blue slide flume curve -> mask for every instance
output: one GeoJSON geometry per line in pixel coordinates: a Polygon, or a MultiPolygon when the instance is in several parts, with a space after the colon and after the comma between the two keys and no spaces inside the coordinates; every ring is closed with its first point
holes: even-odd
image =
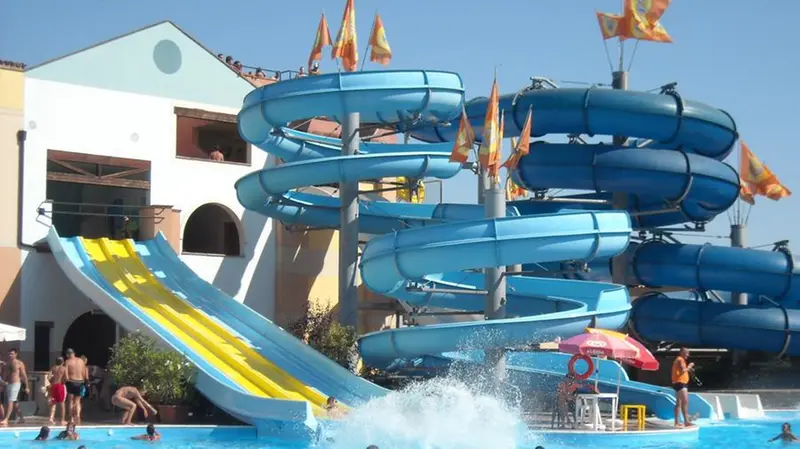
{"type": "MultiPolygon", "coordinates": [[[[738,137],[734,120],[724,111],[684,99],[676,93],[656,94],[591,88],[575,89],[529,90],[501,97],[501,109],[505,111],[505,137],[518,136],[529,107],[534,110],[533,137],[555,134],[623,135],[654,140],[645,148],[536,142],[512,176],[521,185],[532,190],[558,188],[594,191],[573,198],[608,200],[612,193],[627,193],[630,219],[605,205],[522,201],[509,202],[505,219],[483,219],[483,206],[446,204],[436,205],[361,201],[360,232],[378,235],[365,246],[361,262],[362,279],[370,289],[411,304],[467,310],[481,310],[483,300],[469,292],[482,289],[482,276],[459,270],[498,265],[608,259],[627,245],[629,231],[689,222],[707,222],[730,207],[738,196],[739,180],[735,170],[721,161],[730,153],[738,137]],[[448,288],[448,294],[419,293],[405,289],[409,281],[448,288]]],[[[246,140],[284,160],[285,164],[249,174],[235,184],[242,205],[285,223],[322,227],[339,226],[338,199],[295,190],[306,186],[394,177],[450,179],[462,168],[448,159],[457,126],[453,123],[463,106],[479,137],[488,100],[482,97],[464,104],[462,80],[454,73],[425,71],[383,71],[323,75],[264,86],[249,94],[239,115],[240,133],[246,140]],[[318,116],[339,119],[351,112],[360,112],[362,122],[396,127],[429,144],[362,144],[358,156],[341,157],[341,141],[285,129],[286,122],[318,116]]],[[[628,301],[626,290],[610,283],[515,277],[509,278],[508,310],[512,318],[488,322],[453,323],[365,334],[358,343],[363,357],[370,364],[384,367],[396,359],[439,354],[465,347],[484,347],[531,343],[580,332],[588,323],[616,329],[627,319],[628,301]],[[493,339],[476,338],[490,328],[493,339]]],[[[647,266],[647,248],[642,248],[639,271],[671,285],[691,282],[660,268],[656,261],[647,266]]],[[[761,257],[750,250],[743,257],[761,257]]],[[[669,323],[663,333],[671,334],[669,323]]]]}
{"type": "MultiPolygon", "coordinates": [[[[446,122],[458,116],[463,104],[463,88],[460,77],[454,73],[421,71],[389,71],[333,74],[289,81],[278,88],[258,88],[247,96],[239,116],[239,131],[245,139],[276,155],[304,156],[310,158],[251,173],[235,184],[242,205],[286,222],[315,226],[337,226],[338,222],[338,199],[291,191],[300,187],[394,176],[452,178],[462,167],[449,161],[451,145],[396,145],[376,144],[366,147],[367,155],[321,157],[332,153],[325,139],[303,140],[279,128],[290,121],[315,115],[341,117],[350,112],[360,112],[362,122],[392,125],[410,120],[446,122]]],[[[452,280],[466,277],[457,270],[501,264],[524,263],[533,254],[542,261],[616,256],[627,246],[631,229],[627,213],[616,211],[574,211],[570,213],[522,216],[511,206],[505,219],[484,219],[481,205],[422,205],[365,201],[360,208],[360,232],[384,235],[373,238],[364,249],[361,264],[362,278],[369,288],[412,303],[437,302],[461,309],[468,294],[438,295],[421,294],[405,291],[407,280],[452,284],[464,290],[476,288],[477,283],[467,284],[452,280]],[[453,279],[435,275],[439,273],[452,273],[453,279]]],[[[509,308],[520,310],[520,317],[488,323],[458,323],[387,331],[363,336],[359,342],[361,354],[369,364],[385,364],[401,354],[408,357],[454,350],[468,342],[490,345],[521,344],[579,331],[592,323],[615,329],[625,324],[630,306],[625,288],[608,284],[585,284],[559,280],[522,279],[508,300],[509,308]],[[546,317],[537,313],[543,303],[562,312],[546,317]],[[497,335],[491,342],[477,337],[491,326],[497,335]],[[388,344],[394,348],[394,354],[384,351],[388,344]],[[588,298],[586,302],[575,301],[572,297],[588,298]]]]}
{"type": "MultiPolygon", "coordinates": [[[[242,205],[289,224],[329,227],[338,226],[338,199],[296,191],[300,187],[394,176],[452,178],[462,167],[449,162],[450,137],[442,137],[454,127],[417,127],[414,136],[428,141],[422,133],[429,132],[442,142],[429,145],[366,144],[356,157],[340,157],[340,141],[284,129],[284,123],[314,116],[342,117],[349,112],[360,112],[362,121],[392,126],[413,121],[447,122],[458,116],[463,103],[463,87],[457,75],[444,72],[394,71],[335,74],[297,80],[257,89],[248,96],[239,117],[240,134],[247,140],[289,163],[249,174],[235,184],[242,205]]],[[[545,144],[535,146],[514,177],[527,187],[593,188],[598,198],[613,190],[627,192],[634,211],[651,211],[672,205],[674,213],[635,218],[637,226],[709,219],[730,206],[738,189],[738,178],[731,167],[702,155],[725,156],[736,139],[735,125],[727,114],[704,105],[683,102],[680,97],[587,89],[528,92],[501,100],[507,103],[506,136],[518,135],[523,111],[532,104],[537,114],[533,135],[563,132],[619,133],[669,141],[669,151],[632,152],[629,148],[601,146],[570,147],[545,144]],[[646,177],[658,176],[660,188],[642,192],[639,188],[646,177]],[[551,177],[544,180],[536,170],[546,163],[551,177]],[[525,176],[535,176],[539,185],[527,182],[525,176]]],[[[522,202],[510,202],[505,219],[484,220],[481,205],[424,205],[363,201],[360,206],[360,231],[377,235],[364,249],[361,266],[363,280],[369,288],[413,304],[472,310],[481,308],[467,290],[482,289],[482,277],[456,271],[492,265],[609,258],[627,246],[631,223],[626,215],[616,211],[583,210],[522,202]],[[405,290],[409,280],[452,289],[450,294],[423,294],[405,290]]],[[[490,322],[455,323],[372,333],[359,339],[360,353],[369,364],[384,366],[396,359],[441,353],[458,349],[531,343],[579,333],[587,324],[618,329],[627,320],[628,296],[624,287],[601,283],[515,277],[509,281],[508,308],[512,318],[490,322]],[[492,339],[479,338],[490,328],[492,339]]],[[[486,109],[478,100],[466,105],[469,116],[476,119],[486,109]]]]}

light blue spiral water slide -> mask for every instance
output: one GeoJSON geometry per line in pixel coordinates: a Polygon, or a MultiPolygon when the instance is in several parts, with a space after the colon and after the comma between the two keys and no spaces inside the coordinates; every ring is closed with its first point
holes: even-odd
{"type": "MultiPolygon", "coordinates": [[[[301,187],[397,176],[447,179],[458,173],[462,165],[448,162],[452,144],[362,144],[363,155],[340,156],[335,139],[311,137],[295,132],[274,132],[290,121],[318,115],[338,119],[351,112],[360,112],[362,122],[389,125],[451,121],[459,115],[465,94],[460,77],[454,73],[422,71],[387,71],[344,73],[297,79],[260,88],[249,94],[239,115],[240,134],[248,141],[289,162],[253,173],[235,183],[240,202],[246,207],[287,223],[331,227],[339,225],[338,199],[294,191],[301,187]]],[[[406,290],[407,281],[431,283],[469,290],[481,289],[482,280],[461,270],[542,261],[605,258],[619,254],[628,244],[631,227],[627,213],[616,211],[574,211],[570,213],[522,215],[511,205],[504,219],[484,219],[482,205],[426,205],[380,202],[362,202],[360,206],[360,232],[378,235],[365,246],[360,264],[363,282],[372,290],[413,304],[424,303],[443,307],[473,310],[478,297],[467,294],[423,294],[406,290]]],[[[367,363],[384,366],[396,358],[448,352],[469,344],[480,349],[541,341],[579,332],[589,324],[618,329],[627,319],[630,301],[624,288],[610,284],[534,278],[511,279],[507,306],[513,318],[488,322],[455,323],[396,330],[365,335],[360,341],[360,350],[367,363]],[[490,329],[493,339],[481,338],[490,329]]]]}
{"type": "MultiPolygon", "coordinates": [[[[562,134],[623,135],[661,142],[645,149],[615,146],[536,143],[512,176],[518,183],[531,190],[559,188],[595,191],[575,198],[608,199],[614,191],[628,194],[628,213],[595,203],[572,204],[523,201],[508,202],[506,218],[485,219],[482,205],[456,204],[435,205],[361,201],[359,208],[361,232],[376,235],[363,250],[360,266],[363,282],[374,291],[411,304],[465,310],[482,310],[482,298],[470,293],[483,288],[483,278],[468,269],[515,264],[606,260],[626,250],[632,228],[649,228],[690,221],[707,221],[730,207],[738,192],[738,177],[732,168],[718,160],[728,155],[737,137],[735,124],[728,114],[703,104],[686,101],[676,94],[663,95],[601,89],[528,90],[500,98],[508,137],[518,136],[529,107],[535,110],[532,135],[562,134]],[[448,293],[423,293],[407,290],[409,281],[445,289],[448,293]]],[[[464,106],[479,136],[487,102],[480,98],[465,104],[462,80],[455,73],[427,71],[385,71],[328,74],[259,87],[247,96],[238,120],[242,138],[284,160],[284,164],[252,173],[235,183],[239,200],[246,208],[287,223],[329,228],[339,226],[339,199],[300,191],[304,187],[394,177],[448,179],[463,168],[449,161],[456,120],[464,106]],[[397,144],[363,143],[356,156],[341,156],[339,139],[314,136],[284,128],[288,122],[322,115],[337,121],[352,112],[359,112],[362,122],[397,127],[428,143],[397,144]]],[[[443,324],[374,332],[359,339],[359,350],[367,363],[380,367],[402,359],[469,349],[485,349],[532,343],[573,335],[589,325],[614,329],[625,325],[631,307],[625,287],[601,282],[515,276],[508,278],[507,319],[443,324]]],[[[630,384],[622,389],[664,401],[668,393],[630,384]]]]}

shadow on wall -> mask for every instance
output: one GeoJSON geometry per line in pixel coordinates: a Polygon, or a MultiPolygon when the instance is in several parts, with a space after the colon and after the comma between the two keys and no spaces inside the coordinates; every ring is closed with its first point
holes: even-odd
{"type": "MultiPolygon", "coordinates": [[[[243,234],[239,236],[243,241],[243,252],[241,256],[229,256],[224,258],[213,280],[213,285],[228,295],[234,297],[243,289],[242,280],[248,267],[256,254],[256,248],[268,221],[267,217],[245,209],[241,219],[243,234]]],[[[245,304],[264,316],[270,318],[275,314],[275,299],[269,299],[275,297],[275,256],[276,252],[275,233],[270,232],[261,250],[252,273],[251,279],[244,297],[245,304]]],[[[272,165],[273,159],[270,155],[262,168],[266,168],[272,165]]]]}
{"type": "MultiPolygon", "coordinates": [[[[7,288],[2,294],[2,298],[0,298],[0,323],[15,326],[21,326],[21,305],[22,283],[22,271],[20,265],[21,251],[14,247],[0,248],[2,264],[0,267],[0,288],[7,288]]],[[[21,342],[8,342],[0,341],[0,357],[4,358],[7,351],[12,348],[18,348],[21,342]]],[[[30,340],[32,336],[30,332],[27,336],[30,340]]]]}
{"type": "Polygon", "coordinates": [[[275,322],[282,326],[286,326],[304,315],[310,302],[315,301],[324,306],[328,306],[338,314],[338,290],[328,291],[337,288],[336,280],[339,266],[333,266],[333,276],[329,276],[324,273],[326,259],[333,237],[339,234],[332,230],[302,230],[290,231],[284,228],[282,224],[276,222],[274,232],[277,237],[277,259],[275,322]],[[330,285],[326,285],[330,280],[335,281],[330,285]]]}
{"type": "MultiPolygon", "coordinates": [[[[39,366],[49,366],[57,357],[62,355],[62,348],[67,331],[77,318],[96,309],[92,301],[76,288],[59,267],[51,253],[32,252],[27,255],[20,271],[20,297],[24,299],[24,310],[20,317],[21,326],[27,329],[27,340],[19,345],[23,361],[32,369],[36,365],[35,358],[40,357],[39,366]],[[47,323],[50,327],[47,335],[36,335],[36,323],[47,323]],[[39,355],[34,354],[38,348],[39,355]],[[47,364],[43,359],[47,358],[47,364]]],[[[86,337],[85,342],[100,342],[108,340],[95,338],[98,330],[88,326],[82,330],[86,337]]],[[[95,349],[75,347],[76,352],[80,355],[95,349]]]]}

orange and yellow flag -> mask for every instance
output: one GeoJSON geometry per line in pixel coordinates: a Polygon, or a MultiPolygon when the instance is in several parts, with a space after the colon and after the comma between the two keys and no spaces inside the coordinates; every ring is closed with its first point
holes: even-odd
{"type": "Polygon", "coordinates": [[[650,24],[654,24],[659,21],[670,4],[672,0],[626,0],[626,7],[631,9],[640,16],[645,19],[646,22],[650,24]]]}
{"type": "Polygon", "coordinates": [[[392,52],[386,37],[385,28],[379,14],[376,14],[369,41],[371,51],[370,54],[370,61],[384,65],[388,65],[392,57],[392,52]]]}
{"type": "Polygon", "coordinates": [[[466,115],[465,110],[462,109],[462,113],[458,131],[450,157],[449,161],[464,163],[467,161],[475,143],[475,136],[474,131],[466,115]]]}
{"type": "Polygon", "coordinates": [[[625,0],[623,15],[596,12],[602,35],[604,40],[619,36],[620,40],[633,39],[667,43],[671,43],[672,39],[661,23],[660,19],[670,4],[670,0],[625,0]]]}
{"type": "Polygon", "coordinates": [[[358,60],[357,37],[355,19],[354,0],[347,0],[340,29],[337,35],[336,41],[333,45],[332,56],[333,59],[340,58],[345,71],[353,71],[357,70],[358,60]]]}
{"type": "Polygon", "coordinates": [[[498,126],[498,147],[496,152],[494,153],[488,166],[489,178],[493,183],[500,183],[499,172],[501,165],[500,161],[502,150],[502,144],[504,137],[504,111],[500,111],[500,122],[498,126]]]}
{"type": "Polygon", "coordinates": [[[308,61],[308,70],[311,70],[314,61],[321,61],[324,47],[332,45],[332,41],[329,29],[325,15],[323,13],[320,20],[315,39],[308,61]]]}
{"type": "Polygon", "coordinates": [[[499,121],[499,97],[497,81],[495,76],[492,87],[485,116],[482,136],[482,140],[479,151],[479,161],[483,169],[489,169],[492,162],[498,157],[497,155],[500,150],[501,141],[499,121]]]}
{"type": "Polygon", "coordinates": [[[791,195],[791,191],[779,181],[776,175],[754,155],[745,142],[741,140],[740,145],[741,149],[740,160],[740,197],[751,205],[755,203],[755,195],[765,196],[776,201],[791,195]]]}
{"type": "Polygon", "coordinates": [[[507,201],[511,201],[528,197],[528,191],[517,184],[509,176],[506,178],[505,195],[507,201]]]}
{"type": "Polygon", "coordinates": [[[660,22],[656,22],[652,24],[645,21],[638,14],[633,14],[623,19],[622,24],[626,29],[620,33],[620,39],[626,39],[628,38],[647,41],[663,43],[673,43],[672,38],[660,22]]]}
{"type": "Polygon", "coordinates": [[[512,139],[512,152],[508,159],[501,165],[509,170],[515,170],[521,158],[529,154],[531,127],[532,129],[532,107],[530,107],[527,116],[520,134],[520,139],[512,139]]]}
{"type": "Polygon", "coordinates": [[[603,39],[605,40],[620,36],[620,27],[622,20],[622,16],[608,13],[596,12],[597,17],[603,39]]]}

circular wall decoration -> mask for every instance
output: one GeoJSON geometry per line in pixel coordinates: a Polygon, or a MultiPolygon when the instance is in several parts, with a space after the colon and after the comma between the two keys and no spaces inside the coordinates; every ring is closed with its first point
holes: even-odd
{"type": "Polygon", "coordinates": [[[168,75],[175,74],[181,68],[182,62],[182,54],[178,45],[173,40],[161,40],[154,46],[153,53],[153,60],[157,68],[163,73],[168,75]]]}

